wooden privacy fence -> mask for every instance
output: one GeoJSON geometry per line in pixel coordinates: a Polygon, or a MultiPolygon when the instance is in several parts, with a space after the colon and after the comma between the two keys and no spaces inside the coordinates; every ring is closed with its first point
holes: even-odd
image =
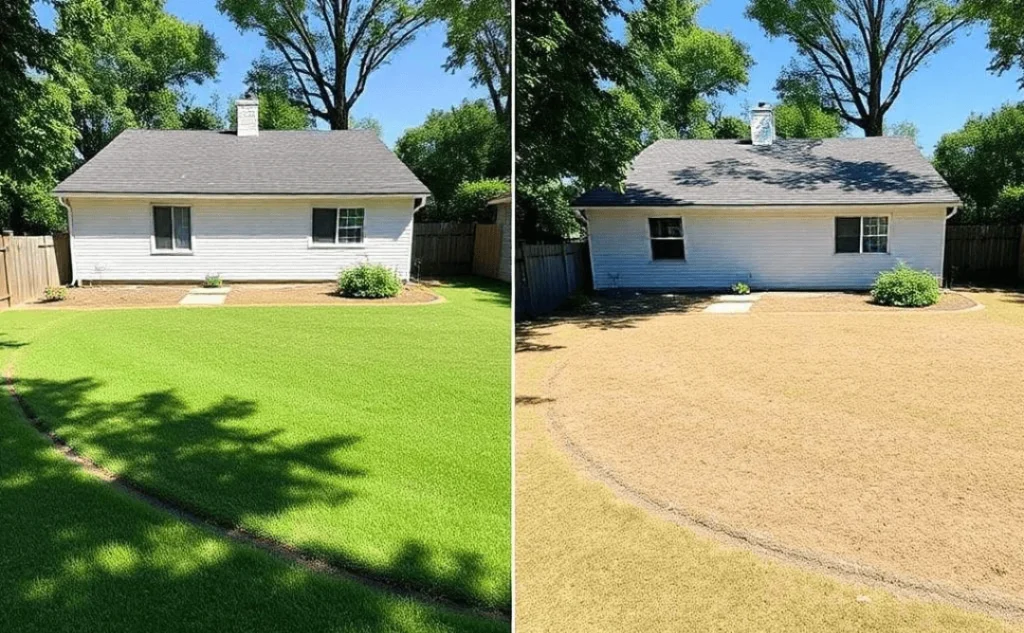
{"type": "Polygon", "coordinates": [[[415,277],[439,275],[456,275],[472,273],[474,258],[474,244],[476,233],[474,224],[442,223],[413,223],[413,237],[412,272],[415,277]]]}
{"type": "Polygon", "coordinates": [[[1007,281],[1024,276],[1022,265],[1024,245],[1024,236],[1020,225],[951,225],[946,226],[945,263],[944,277],[949,282],[980,280],[995,281],[1007,281]]]}
{"type": "Polygon", "coordinates": [[[495,279],[499,278],[499,269],[501,256],[502,234],[502,226],[495,224],[477,224],[475,236],[472,268],[473,274],[495,279]]]}
{"type": "Polygon", "coordinates": [[[533,318],[547,314],[557,309],[575,292],[589,289],[591,285],[588,245],[584,242],[571,242],[560,244],[518,244],[516,249],[515,270],[516,319],[533,318]]]}
{"type": "Polygon", "coordinates": [[[0,307],[11,307],[42,296],[46,287],[59,285],[61,281],[55,253],[54,240],[52,236],[16,236],[2,235],[0,239],[0,307]]]}

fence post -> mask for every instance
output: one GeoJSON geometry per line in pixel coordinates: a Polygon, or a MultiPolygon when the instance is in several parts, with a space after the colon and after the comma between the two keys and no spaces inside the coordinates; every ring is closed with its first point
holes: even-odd
{"type": "Polygon", "coordinates": [[[1021,227],[1021,234],[1019,246],[1018,273],[1019,279],[1024,280],[1024,224],[1021,227]]]}
{"type": "Polygon", "coordinates": [[[530,279],[529,270],[529,263],[524,242],[520,242],[518,251],[522,254],[522,265],[527,294],[528,304],[528,313],[530,317],[533,317],[535,312],[535,303],[533,294],[534,290],[530,279]]]}
{"type": "Polygon", "coordinates": [[[8,309],[13,306],[13,291],[11,284],[9,269],[11,260],[9,251],[10,249],[10,237],[14,233],[11,231],[4,231],[0,239],[0,250],[3,256],[3,269],[7,293],[6,300],[8,309]]]}
{"type": "Polygon", "coordinates": [[[566,244],[563,240],[561,244],[561,252],[564,274],[565,276],[567,293],[570,295],[574,292],[574,287],[573,281],[570,276],[570,269],[568,261],[568,256],[566,244]]]}

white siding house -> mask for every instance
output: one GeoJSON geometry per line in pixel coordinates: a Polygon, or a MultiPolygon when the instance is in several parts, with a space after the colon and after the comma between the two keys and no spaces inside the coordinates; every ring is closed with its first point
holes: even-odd
{"type": "Polygon", "coordinates": [[[371,131],[258,131],[255,101],[243,100],[238,102],[238,132],[128,130],[119,136],[54,190],[68,210],[73,278],[77,282],[147,282],[200,281],[213,273],[228,281],[320,281],[336,279],[340,270],[365,262],[386,265],[406,281],[410,277],[413,216],[430,192],[371,131]]]}
{"type": "Polygon", "coordinates": [[[758,141],[659,141],[645,149],[634,162],[622,191],[598,189],[586,193],[573,204],[586,218],[595,289],[724,289],[740,281],[760,289],[861,289],[869,287],[879,273],[901,262],[942,276],[946,221],[961,202],[909,139],[887,138],[775,141],[768,128],[755,135],[758,141]]]}

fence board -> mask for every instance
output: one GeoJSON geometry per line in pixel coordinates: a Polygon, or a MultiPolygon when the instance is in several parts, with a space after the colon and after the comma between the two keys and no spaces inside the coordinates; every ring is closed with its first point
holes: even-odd
{"type": "Polygon", "coordinates": [[[476,228],[472,268],[473,274],[495,279],[499,279],[499,269],[501,256],[502,234],[502,226],[498,224],[477,224],[476,228]]]}
{"type": "Polygon", "coordinates": [[[60,284],[60,276],[58,271],[53,238],[49,236],[5,236],[0,237],[0,263],[2,278],[0,282],[0,306],[10,307],[41,297],[46,287],[60,284]]]}
{"type": "Polygon", "coordinates": [[[72,275],[70,251],[70,236],[66,233],[53,235],[54,250],[60,285],[69,285],[72,281],[72,275]]]}
{"type": "Polygon", "coordinates": [[[1018,225],[948,225],[946,230],[945,261],[944,275],[947,281],[952,282],[975,280],[1009,280],[1019,275],[1022,271],[1022,227],[1018,225]]]}
{"type": "Polygon", "coordinates": [[[436,275],[458,275],[472,273],[475,235],[475,224],[441,223],[414,223],[413,234],[413,275],[417,277],[436,275]]]}
{"type": "Polygon", "coordinates": [[[588,247],[585,242],[571,242],[563,244],[518,244],[516,250],[515,272],[516,276],[516,319],[533,318],[552,312],[562,305],[570,295],[578,291],[589,289],[591,284],[588,247]]]}

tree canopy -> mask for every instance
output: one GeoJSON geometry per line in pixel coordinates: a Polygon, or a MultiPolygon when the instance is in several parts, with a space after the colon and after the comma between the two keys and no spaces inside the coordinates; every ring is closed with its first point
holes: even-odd
{"type": "MultiPolygon", "coordinates": [[[[1019,0],[971,0],[971,6],[975,12],[976,17],[987,22],[989,26],[989,48],[995,53],[989,69],[1000,74],[1015,69],[1024,71],[1024,4],[1019,0]]],[[[1020,84],[1024,89],[1024,72],[1021,73],[1020,84]]]]}
{"type": "Polygon", "coordinates": [[[450,50],[445,67],[449,70],[470,66],[474,69],[473,84],[486,88],[491,106],[498,118],[506,124],[510,123],[512,93],[511,88],[511,6],[509,0],[439,0],[439,12],[447,24],[446,47],[450,50]]]}
{"type": "Polygon", "coordinates": [[[370,76],[388,62],[393,55],[411,42],[422,28],[437,18],[439,9],[433,0],[217,0],[217,7],[243,31],[253,31],[263,36],[270,56],[290,73],[293,101],[302,104],[311,116],[327,123],[331,129],[348,129],[353,107],[366,89],[370,76]]]}
{"type": "Polygon", "coordinates": [[[934,161],[935,167],[965,203],[965,211],[957,217],[958,221],[1024,222],[1024,198],[1020,195],[1024,186],[1024,104],[1005,106],[986,116],[973,115],[960,130],[944,135],[937,145],[934,161]]]}
{"type": "Polygon", "coordinates": [[[788,139],[811,139],[832,138],[840,136],[845,132],[845,124],[838,110],[828,105],[829,101],[821,81],[814,71],[807,71],[794,66],[783,70],[776,82],[775,87],[778,104],[775,109],[776,129],[779,138],[788,139]]]}
{"type": "Polygon", "coordinates": [[[964,0],[750,0],[746,14],[758,22],[769,36],[788,38],[826,87],[831,104],[845,121],[860,128],[869,136],[882,136],[885,116],[901,93],[905,81],[935,53],[952,43],[959,30],[972,21],[974,13],[964,0]]]}

